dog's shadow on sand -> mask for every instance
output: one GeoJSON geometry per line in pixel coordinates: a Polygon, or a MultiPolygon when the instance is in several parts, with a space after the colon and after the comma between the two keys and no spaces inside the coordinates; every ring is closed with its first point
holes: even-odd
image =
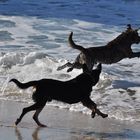
{"type": "MultiPolygon", "coordinates": [[[[81,137],[82,137],[83,140],[85,139],[86,140],[87,137],[91,139],[93,138],[94,139],[96,138],[102,140],[106,140],[106,139],[110,140],[115,139],[124,140],[128,139],[126,140],[139,140],[140,136],[140,132],[129,129],[125,129],[119,132],[97,132],[91,131],[93,132],[86,130],[81,130],[70,132],[72,135],[77,135],[77,134],[81,137]]],[[[32,140],[40,140],[39,136],[38,136],[41,129],[43,128],[39,127],[38,127],[33,131],[32,136],[32,140]]],[[[17,140],[22,140],[24,139],[19,129],[17,128],[15,128],[15,134],[17,138],[17,140]]]]}

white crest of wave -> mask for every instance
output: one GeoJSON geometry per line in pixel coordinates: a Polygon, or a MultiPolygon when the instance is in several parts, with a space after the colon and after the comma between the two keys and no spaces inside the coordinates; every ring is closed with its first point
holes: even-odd
{"type": "Polygon", "coordinates": [[[49,56],[45,53],[41,52],[32,52],[28,53],[16,52],[9,52],[7,53],[1,53],[0,58],[0,66],[6,68],[10,68],[15,65],[25,65],[33,63],[38,59],[42,59],[46,57],[47,57],[49,56]]]}

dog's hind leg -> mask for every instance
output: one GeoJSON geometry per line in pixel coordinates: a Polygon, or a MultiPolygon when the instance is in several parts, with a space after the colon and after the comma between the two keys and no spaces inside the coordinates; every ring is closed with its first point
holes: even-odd
{"type": "Polygon", "coordinates": [[[97,110],[97,105],[89,98],[87,98],[81,101],[83,104],[83,105],[92,110],[91,117],[94,118],[96,113],[104,118],[108,116],[109,115],[102,113],[98,108],[97,110]]]}
{"type": "Polygon", "coordinates": [[[42,108],[43,108],[46,102],[43,104],[36,103],[30,106],[23,109],[21,114],[19,118],[16,120],[15,125],[18,125],[26,113],[28,113],[28,112],[42,108]]]}
{"type": "Polygon", "coordinates": [[[67,62],[67,63],[63,65],[58,67],[57,69],[58,71],[63,69],[67,67],[72,67],[73,65],[73,63],[67,62]]]}
{"type": "Polygon", "coordinates": [[[66,71],[68,72],[72,71],[74,68],[81,69],[83,65],[78,62],[72,63],[69,62],[63,65],[58,67],[57,69],[58,71],[63,69],[67,67],[71,67],[66,71]]]}
{"type": "Polygon", "coordinates": [[[41,123],[40,122],[38,119],[38,117],[40,113],[44,107],[37,109],[34,115],[33,116],[34,121],[36,122],[38,126],[43,127],[47,127],[47,126],[41,123]]]}
{"type": "Polygon", "coordinates": [[[66,71],[68,72],[72,71],[74,68],[79,69],[83,68],[83,64],[79,63],[80,62],[77,62],[73,63],[73,65],[66,71]]]}

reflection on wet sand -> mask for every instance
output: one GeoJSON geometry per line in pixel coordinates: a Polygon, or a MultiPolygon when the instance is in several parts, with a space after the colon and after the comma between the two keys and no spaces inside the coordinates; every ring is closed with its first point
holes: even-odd
{"type": "MultiPolygon", "coordinates": [[[[117,132],[96,132],[92,131],[92,132],[84,130],[85,131],[81,130],[73,130],[76,132],[71,132],[70,131],[71,135],[70,137],[67,137],[67,139],[72,140],[98,140],[96,139],[101,140],[113,140],[111,139],[118,140],[118,139],[121,140],[125,139],[130,140],[139,140],[140,134],[140,133],[130,129],[124,129],[124,130],[117,132]]],[[[32,140],[41,140],[38,135],[39,135],[40,130],[44,128],[38,127],[33,131],[32,136],[32,140]]],[[[24,139],[19,129],[16,126],[15,130],[15,134],[17,138],[17,140],[24,140],[24,139]]],[[[56,135],[56,136],[52,136],[52,140],[54,137],[56,138],[57,136],[57,132],[53,134],[56,135]]],[[[67,133],[66,129],[64,133],[67,134],[68,132],[67,133]]],[[[61,138],[63,139],[63,137],[64,136],[65,137],[63,134],[61,135],[63,135],[61,138]]],[[[62,131],[61,129],[58,130],[62,131]]]]}
{"type": "MultiPolygon", "coordinates": [[[[37,127],[32,134],[32,136],[33,140],[40,140],[38,136],[38,132],[42,129],[41,127],[37,127]]],[[[23,139],[22,135],[20,131],[16,126],[15,129],[15,135],[17,136],[17,140],[23,140],[23,139]]]]}

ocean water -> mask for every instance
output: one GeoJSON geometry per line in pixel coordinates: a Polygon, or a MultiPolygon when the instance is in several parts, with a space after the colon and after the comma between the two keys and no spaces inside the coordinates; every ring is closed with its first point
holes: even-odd
{"type": "MultiPolygon", "coordinates": [[[[22,102],[32,103],[31,97],[33,89],[20,90],[12,83],[7,82],[12,78],[16,78],[23,82],[45,78],[52,78],[62,80],[64,81],[73,78],[83,71],[74,69],[71,73],[67,73],[65,69],[61,71],[56,71],[57,67],[69,61],[73,62],[80,51],[68,47],[68,36],[72,30],[74,33],[74,39],[77,43],[87,47],[104,45],[113,39],[126,29],[126,24],[131,24],[135,28],[140,27],[140,0],[78,0],[71,0],[67,1],[63,0],[60,1],[56,0],[42,0],[38,1],[32,0],[2,0],[0,3],[0,99],[7,100],[12,100],[22,102]]],[[[135,58],[133,59],[125,59],[115,64],[109,65],[103,65],[103,69],[99,83],[94,87],[91,96],[92,100],[96,102],[98,106],[103,112],[108,113],[110,118],[129,121],[140,121],[140,58],[135,58]]],[[[78,111],[86,114],[90,114],[89,110],[80,104],[70,105],[55,101],[48,104],[50,105],[68,109],[71,111],[78,111]]],[[[135,52],[140,50],[140,44],[131,46],[135,52]]]]}

